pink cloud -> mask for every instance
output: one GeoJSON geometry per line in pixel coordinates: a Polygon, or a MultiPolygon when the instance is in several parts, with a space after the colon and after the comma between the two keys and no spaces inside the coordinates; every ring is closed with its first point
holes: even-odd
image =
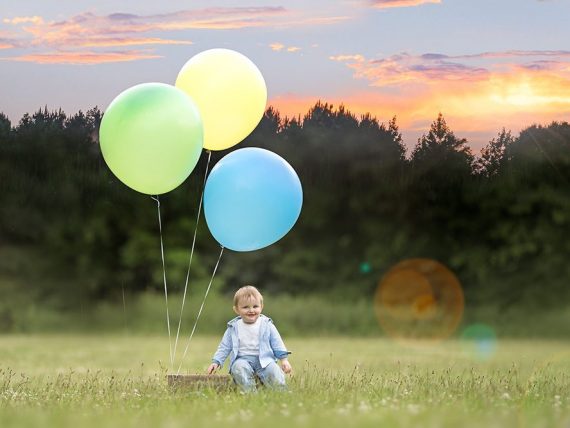
{"type": "Polygon", "coordinates": [[[189,41],[152,38],[129,38],[125,37],[121,38],[113,38],[105,37],[103,38],[92,38],[85,41],[78,41],[77,46],[86,47],[109,47],[124,46],[147,45],[190,45],[194,43],[189,41]]]}
{"type": "Polygon", "coordinates": [[[160,58],[161,56],[153,54],[136,51],[128,51],[126,52],[109,52],[105,53],[97,52],[56,52],[41,54],[31,54],[8,58],[3,58],[6,60],[20,62],[31,62],[39,64],[63,64],[86,65],[90,65],[106,63],[135,61],[135,60],[160,58]]]}
{"type": "Polygon", "coordinates": [[[469,82],[486,81],[499,74],[523,70],[530,72],[535,71],[546,71],[557,74],[570,72],[570,62],[564,60],[570,56],[570,51],[506,51],[504,52],[489,52],[478,54],[449,56],[441,54],[430,53],[421,55],[411,55],[407,53],[403,53],[379,59],[368,59],[360,55],[346,55],[330,56],[331,60],[342,62],[354,71],[354,78],[368,80],[371,86],[383,87],[413,85],[422,86],[455,81],[469,82]],[[481,64],[481,59],[496,59],[494,63],[481,64]],[[519,62],[508,61],[515,57],[519,62]],[[548,60],[543,60],[539,58],[547,56],[548,60]]]}
{"type": "Polygon", "coordinates": [[[83,13],[64,21],[54,22],[46,22],[40,17],[19,17],[4,20],[5,22],[21,26],[22,30],[33,37],[32,44],[38,46],[54,46],[81,45],[83,40],[95,37],[108,37],[114,35],[130,35],[154,31],[166,31],[196,29],[222,30],[272,26],[295,25],[313,25],[319,22],[323,24],[336,22],[346,18],[338,17],[319,17],[298,20],[293,14],[282,7],[239,7],[237,8],[213,8],[181,11],[173,13],[142,16],[131,14],[117,13],[104,16],[96,15],[90,12],[83,13]]]}
{"type": "Polygon", "coordinates": [[[374,8],[397,8],[419,6],[425,4],[441,4],[443,0],[372,0],[371,2],[374,8]]]}
{"type": "Polygon", "coordinates": [[[279,24],[276,26],[283,27],[308,26],[332,25],[352,19],[351,17],[347,16],[332,16],[330,17],[319,17],[307,18],[295,20],[290,20],[279,24]]]}
{"type": "Polygon", "coordinates": [[[16,35],[12,32],[7,31],[3,30],[0,30],[0,49],[8,49],[15,48],[19,46],[18,40],[16,39],[16,35]]]}
{"type": "MultiPolygon", "coordinates": [[[[281,7],[232,7],[228,8],[210,8],[180,11],[172,13],[149,15],[140,15],[121,13],[102,15],[86,12],[58,22],[49,22],[39,16],[5,18],[3,22],[18,28],[19,47],[40,49],[45,48],[52,50],[56,48],[59,53],[55,61],[67,61],[66,58],[78,58],[67,62],[71,64],[88,62],[97,57],[94,52],[85,52],[84,57],[76,51],[82,48],[93,48],[144,45],[185,45],[193,43],[187,40],[177,40],[154,37],[143,37],[143,33],[166,31],[178,31],[192,29],[222,30],[261,27],[305,26],[333,24],[347,18],[341,17],[303,17],[301,12],[293,12],[281,7]]],[[[32,54],[19,57],[44,63],[50,62],[42,52],[40,55],[32,54]]],[[[296,52],[301,48],[293,46],[280,48],[277,43],[271,47],[275,50],[284,49],[289,52],[296,52]]],[[[113,56],[106,52],[100,54],[103,62],[112,61],[113,56]]],[[[5,40],[0,39],[0,48],[5,49],[14,45],[5,40]]],[[[118,52],[116,56],[118,61],[126,60],[122,53],[118,52]]],[[[132,58],[147,58],[146,54],[141,57],[135,54],[132,58]]]]}
{"type": "Polygon", "coordinates": [[[347,66],[354,70],[354,77],[369,80],[371,86],[386,86],[403,85],[411,83],[418,84],[427,84],[432,81],[450,80],[478,80],[482,78],[488,73],[486,69],[448,61],[428,59],[403,53],[385,58],[373,60],[368,60],[361,55],[343,55],[330,58],[334,60],[347,63],[347,66]]]}
{"type": "Polygon", "coordinates": [[[509,51],[486,52],[476,54],[452,56],[438,55],[441,57],[455,59],[463,59],[486,58],[495,58],[532,57],[536,56],[541,57],[570,57],[570,51],[558,50],[559,51],[541,50],[543,51],[535,50],[507,50],[509,51]]]}
{"type": "Polygon", "coordinates": [[[16,45],[12,42],[8,40],[6,40],[0,39],[0,49],[10,49],[16,47],[16,45]]]}
{"type": "MultiPolygon", "coordinates": [[[[161,45],[192,44],[187,40],[176,40],[153,37],[134,37],[135,35],[148,32],[194,29],[232,29],[270,25],[278,17],[285,16],[288,12],[283,7],[259,7],[257,8],[213,8],[144,16],[119,13],[101,16],[88,12],[74,16],[66,20],[55,22],[47,22],[39,16],[4,19],[4,23],[18,27],[20,34],[29,37],[20,39],[22,47],[55,48],[59,51],[68,51],[86,47],[90,48],[137,45],[161,45]]],[[[85,52],[86,58],[91,58],[91,52],[85,52]]],[[[49,62],[40,55],[42,63],[49,62]]],[[[120,52],[117,58],[122,61],[123,57],[120,52]]],[[[37,58],[35,54],[25,58],[37,58]]],[[[101,58],[108,58],[105,52],[101,58]]],[[[62,53],[62,58],[67,57],[62,53]]],[[[82,55],[77,54],[78,59],[82,55]]]]}
{"type": "Polygon", "coordinates": [[[359,54],[355,54],[353,55],[343,55],[331,56],[328,58],[334,61],[344,62],[351,61],[361,62],[365,61],[365,57],[359,54]]]}

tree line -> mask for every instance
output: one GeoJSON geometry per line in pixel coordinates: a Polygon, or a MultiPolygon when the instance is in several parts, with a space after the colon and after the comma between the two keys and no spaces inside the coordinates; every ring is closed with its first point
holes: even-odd
{"type": "MultiPolygon", "coordinates": [[[[318,293],[347,298],[371,294],[384,273],[399,260],[418,257],[435,259],[447,265],[460,279],[468,300],[482,305],[491,300],[504,308],[523,302],[549,307],[563,304],[569,296],[570,265],[567,261],[570,250],[570,125],[566,122],[529,126],[516,136],[504,128],[477,155],[472,152],[466,139],[456,136],[440,113],[408,155],[395,117],[385,124],[368,114],[358,117],[344,107],[318,102],[302,117],[283,117],[271,106],[254,132],[240,146],[264,147],[284,157],[297,172],[303,185],[304,203],[299,221],[283,240],[265,249],[249,253],[225,253],[215,285],[225,291],[249,282],[271,292],[296,294],[318,293]]],[[[105,299],[126,291],[133,293],[163,289],[156,201],[124,186],[112,175],[102,158],[97,139],[102,112],[96,108],[70,116],[44,108],[12,125],[6,116],[0,113],[0,251],[5,253],[0,275],[6,285],[13,278],[32,299],[66,301],[105,299]]],[[[188,180],[176,190],[160,196],[169,286],[179,292],[183,286],[208,156],[204,155],[188,180]]],[[[190,278],[191,283],[208,282],[219,251],[202,218],[199,224],[195,255],[190,278]]],[[[210,167],[229,151],[213,152],[210,167]]]]}

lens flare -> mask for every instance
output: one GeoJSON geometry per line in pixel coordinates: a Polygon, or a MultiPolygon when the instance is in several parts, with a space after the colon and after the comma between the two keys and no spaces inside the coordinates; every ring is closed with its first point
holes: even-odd
{"type": "Polygon", "coordinates": [[[359,269],[361,274],[368,274],[371,272],[372,268],[371,264],[368,262],[362,262],[360,265],[359,269]]]}
{"type": "Polygon", "coordinates": [[[496,334],[493,328],[485,324],[478,323],[467,326],[461,333],[461,338],[467,347],[469,354],[480,360],[487,360],[491,358],[495,355],[497,347],[497,341],[496,334]]]}
{"type": "Polygon", "coordinates": [[[374,305],[377,318],[382,328],[390,337],[398,339],[418,339],[441,340],[450,336],[456,329],[462,317],[464,306],[464,298],[460,283],[456,276],[444,265],[434,260],[428,259],[408,259],[400,262],[391,268],[380,281],[374,297],[374,305]]]}

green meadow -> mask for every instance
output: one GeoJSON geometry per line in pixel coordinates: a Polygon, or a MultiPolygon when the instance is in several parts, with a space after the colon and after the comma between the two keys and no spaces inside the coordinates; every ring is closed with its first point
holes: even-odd
{"type": "Polygon", "coordinates": [[[112,173],[103,160],[97,137],[103,113],[97,108],[71,115],[45,108],[26,116],[15,126],[0,112],[0,242],[0,427],[196,427],[200,426],[297,427],[570,427],[570,266],[568,262],[570,219],[570,123],[564,122],[529,126],[516,135],[503,128],[476,157],[463,136],[455,134],[440,113],[414,148],[405,145],[395,117],[385,124],[368,114],[359,118],[344,107],[318,101],[303,117],[287,118],[271,107],[242,146],[268,148],[283,157],[296,170],[303,185],[303,211],[291,232],[264,251],[226,251],[217,271],[219,247],[203,221],[198,226],[192,269],[188,276],[189,254],[205,173],[219,163],[224,153],[203,156],[191,178],[161,199],[161,227],[157,223],[156,201],[126,188],[112,173]],[[232,294],[243,284],[258,285],[265,298],[264,312],[273,318],[292,354],[293,375],[288,378],[289,392],[261,391],[245,396],[234,390],[170,388],[165,377],[172,372],[165,318],[164,272],[168,270],[170,321],[174,338],[186,282],[190,284],[177,352],[179,362],[206,290],[211,288],[182,372],[203,374],[232,313],[232,294]],[[417,261],[379,299],[398,322],[390,324],[375,312],[376,292],[389,271],[413,260],[417,261]],[[449,341],[401,343],[387,337],[403,326],[413,328],[414,337],[428,333],[441,320],[449,341]],[[434,260],[455,274],[457,282],[435,274],[434,260]],[[165,258],[161,257],[160,229],[164,232],[165,258]]]}
{"type": "MultiPolygon", "coordinates": [[[[431,427],[568,427],[570,423],[570,342],[562,341],[500,339],[489,346],[470,341],[452,340],[439,343],[400,343],[386,338],[312,337],[286,337],[286,343],[293,353],[290,359],[295,372],[288,377],[289,392],[276,392],[260,389],[257,394],[243,395],[234,390],[218,391],[210,389],[173,389],[167,385],[166,376],[171,370],[167,337],[155,335],[125,334],[107,335],[7,335],[0,337],[0,427],[46,426],[71,427],[180,427],[246,425],[250,427],[311,426],[343,427],[347,426],[394,427],[422,426],[431,427]]],[[[197,336],[192,339],[182,373],[203,373],[219,340],[219,336],[197,336]]],[[[186,338],[178,344],[178,362],[186,344],[186,338]]]]}

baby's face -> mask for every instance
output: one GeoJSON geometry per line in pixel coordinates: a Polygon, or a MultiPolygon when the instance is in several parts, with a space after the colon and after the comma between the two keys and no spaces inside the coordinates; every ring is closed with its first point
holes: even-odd
{"type": "Polygon", "coordinates": [[[246,323],[255,323],[259,317],[263,307],[262,303],[257,298],[251,297],[243,298],[238,301],[238,305],[233,307],[237,315],[241,316],[242,320],[246,323]]]}

